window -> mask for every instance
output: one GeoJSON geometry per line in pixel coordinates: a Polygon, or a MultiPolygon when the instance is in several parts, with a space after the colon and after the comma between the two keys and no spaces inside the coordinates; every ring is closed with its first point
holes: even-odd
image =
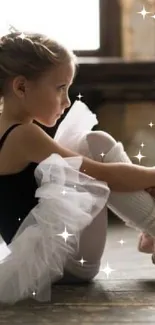
{"type": "Polygon", "coordinates": [[[64,43],[75,50],[94,50],[98,49],[100,45],[99,32],[99,0],[45,0],[41,1],[35,0],[28,0],[21,5],[21,1],[19,0],[9,1],[11,0],[6,0],[2,3],[3,13],[0,24],[1,32],[7,30],[9,24],[20,30],[31,30],[44,33],[64,43]]]}
{"type": "Polygon", "coordinates": [[[0,36],[1,36],[9,32],[11,26],[18,30],[24,31],[34,31],[46,34],[51,37],[55,38],[65,44],[79,55],[103,55],[111,56],[111,54],[117,56],[117,51],[113,50],[113,49],[118,38],[113,36],[113,30],[117,31],[115,20],[118,22],[118,17],[116,7],[118,7],[117,0],[112,0],[112,6],[108,4],[108,0],[45,0],[41,1],[35,0],[28,0],[21,4],[21,0],[5,0],[1,5],[0,36]]]}

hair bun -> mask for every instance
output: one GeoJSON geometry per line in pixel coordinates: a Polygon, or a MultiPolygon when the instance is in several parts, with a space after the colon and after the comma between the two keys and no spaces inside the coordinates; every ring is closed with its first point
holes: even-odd
{"type": "Polygon", "coordinates": [[[55,40],[48,38],[46,35],[37,33],[16,31],[13,31],[8,34],[1,37],[0,40],[0,98],[4,96],[10,86],[8,82],[11,79],[19,75],[23,75],[28,79],[37,80],[44,72],[57,65],[74,61],[76,67],[77,59],[73,52],[68,49],[64,46],[55,40]]]}

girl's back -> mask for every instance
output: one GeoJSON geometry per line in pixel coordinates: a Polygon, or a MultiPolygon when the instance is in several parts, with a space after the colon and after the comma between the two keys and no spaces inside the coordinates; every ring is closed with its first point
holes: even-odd
{"type": "Polygon", "coordinates": [[[15,234],[21,223],[27,215],[32,208],[36,205],[38,200],[34,197],[37,186],[36,181],[34,175],[34,170],[38,163],[33,163],[27,164],[22,157],[20,151],[20,139],[18,135],[19,124],[15,124],[10,127],[4,132],[0,132],[0,199],[0,233],[8,245],[15,234]]]}

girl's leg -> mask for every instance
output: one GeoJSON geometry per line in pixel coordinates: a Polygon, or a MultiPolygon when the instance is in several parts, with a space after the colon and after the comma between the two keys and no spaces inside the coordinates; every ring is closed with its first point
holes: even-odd
{"type": "MultiPolygon", "coordinates": [[[[80,245],[78,255],[69,260],[66,266],[66,271],[70,273],[77,278],[88,280],[92,279],[98,272],[100,264],[100,260],[104,250],[107,226],[107,212],[106,207],[94,220],[88,227],[84,229],[80,239],[80,245]],[[83,266],[77,261],[82,258],[87,261],[83,266]]],[[[155,236],[155,203],[152,197],[144,191],[128,193],[115,192],[111,191],[107,204],[108,207],[119,217],[129,225],[140,230],[143,230],[155,236]]],[[[101,153],[104,152],[103,162],[121,162],[132,163],[124,150],[122,144],[115,141],[108,133],[100,131],[91,131],[86,136],[81,143],[79,149],[79,153],[101,162],[101,153]]]]}
{"type": "Polygon", "coordinates": [[[103,254],[106,240],[107,226],[107,207],[104,208],[93,221],[91,224],[84,229],[81,235],[78,254],[74,257],[70,258],[67,263],[66,266],[63,278],[56,282],[57,284],[74,283],[81,283],[90,281],[98,274],[100,266],[100,261],[103,254]],[[79,262],[82,258],[86,261],[83,264],[79,262]]]}
{"type": "MultiPolygon", "coordinates": [[[[155,203],[152,196],[148,195],[145,191],[141,191],[129,193],[118,193],[111,191],[107,204],[109,208],[129,225],[144,231],[140,236],[138,247],[139,251],[147,253],[151,253],[155,252],[155,203]]],[[[124,150],[124,149],[121,143],[115,143],[115,144],[108,153],[104,155],[103,161],[108,163],[109,162],[121,162],[132,163],[124,150]]],[[[89,150],[93,153],[93,157],[96,161],[101,147],[102,139],[106,137],[110,142],[109,135],[106,136],[106,133],[101,131],[95,131],[94,134],[91,132],[87,135],[87,139],[89,146],[89,150]],[[93,149],[95,141],[96,143],[95,149],[93,149]]],[[[147,192],[149,193],[154,190],[150,188],[147,192]]]]}
{"type": "MultiPolygon", "coordinates": [[[[111,191],[108,200],[107,205],[115,214],[129,225],[134,228],[144,231],[155,237],[155,202],[151,195],[143,190],[136,192],[117,192],[111,191]]],[[[93,160],[98,160],[98,157],[102,151],[105,153],[103,160],[104,163],[113,162],[113,163],[122,162],[130,164],[132,163],[130,159],[124,150],[122,143],[116,142],[107,153],[104,152],[104,148],[105,136],[107,139],[107,133],[100,131],[92,131],[87,135],[87,139],[89,146],[89,150],[93,155],[93,160]]],[[[108,138],[110,142],[110,140],[108,134],[108,138]]]]}
{"type": "MultiPolygon", "coordinates": [[[[63,278],[57,282],[57,284],[72,283],[78,283],[87,282],[93,279],[97,275],[99,271],[101,258],[103,254],[105,246],[107,230],[107,209],[106,205],[103,209],[93,221],[91,224],[84,229],[81,235],[78,254],[74,257],[70,258],[67,263],[63,278]],[[79,262],[82,258],[86,261],[83,265],[79,262]]],[[[110,135],[106,134],[106,136],[102,140],[102,149],[106,155],[116,142],[110,135]]],[[[86,152],[85,145],[82,141],[79,151],[85,155],[92,156],[92,152],[96,153],[96,142],[97,138],[95,138],[95,134],[94,132],[91,141],[92,145],[91,152],[86,152]]],[[[98,155],[98,161],[101,161],[101,157],[102,156],[98,155]]]]}

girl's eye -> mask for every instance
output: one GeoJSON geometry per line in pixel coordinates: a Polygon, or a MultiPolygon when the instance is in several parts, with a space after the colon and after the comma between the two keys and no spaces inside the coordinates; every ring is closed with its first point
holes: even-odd
{"type": "Polygon", "coordinates": [[[61,86],[60,85],[59,90],[65,90],[66,88],[66,86],[61,86]]]}
{"type": "Polygon", "coordinates": [[[62,86],[60,86],[58,87],[58,91],[60,91],[64,92],[64,91],[68,92],[70,88],[71,87],[69,87],[66,85],[62,86]]]}

